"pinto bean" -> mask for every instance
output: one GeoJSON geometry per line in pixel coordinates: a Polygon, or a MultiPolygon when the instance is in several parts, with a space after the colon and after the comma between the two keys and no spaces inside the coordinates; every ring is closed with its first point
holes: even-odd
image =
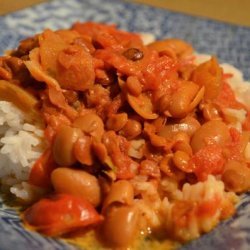
{"type": "Polygon", "coordinates": [[[249,181],[250,177],[250,168],[245,164],[237,161],[231,160],[226,163],[224,172],[222,175],[222,180],[225,184],[225,186],[226,190],[231,191],[238,193],[246,192],[250,189],[250,185],[249,181]]]}
{"type": "Polygon", "coordinates": [[[75,163],[76,159],[73,153],[74,144],[77,140],[81,134],[81,132],[79,129],[70,127],[71,126],[63,125],[59,130],[56,135],[55,140],[53,146],[53,155],[55,162],[61,166],[69,166],[75,163]]]}
{"type": "Polygon", "coordinates": [[[228,142],[230,141],[230,135],[229,130],[227,126],[224,122],[216,120],[212,120],[203,124],[194,134],[191,140],[191,146],[194,152],[194,153],[201,149],[201,148],[205,146],[208,141],[209,140],[222,146],[223,146],[228,142]]]}
{"type": "Polygon", "coordinates": [[[125,136],[128,139],[132,139],[136,137],[141,134],[142,130],[142,126],[140,122],[136,120],[132,119],[128,119],[127,123],[126,124],[121,131],[121,134],[125,136]]]}
{"type": "Polygon", "coordinates": [[[168,108],[169,111],[173,118],[183,118],[189,114],[199,103],[202,99],[204,94],[204,86],[203,88],[199,88],[199,87],[196,83],[184,81],[180,88],[173,94],[171,102],[168,108]]]}
{"type": "Polygon", "coordinates": [[[104,201],[103,206],[103,211],[105,211],[108,207],[114,203],[126,204],[131,205],[134,196],[134,192],[132,184],[128,181],[124,180],[120,180],[112,184],[110,191],[108,195],[104,201]]]}
{"type": "Polygon", "coordinates": [[[101,162],[104,163],[108,156],[107,150],[104,144],[100,142],[93,142],[92,144],[92,148],[94,153],[101,162]]]}
{"type": "Polygon", "coordinates": [[[54,188],[57,193],[65,193],[83,197],[84,198],[88,200],[92,205],[97,206],[100,204],[101,198],[101,192],[99,184],[97,179],[95,176],[88,173],[82,170],[73,169],[69,168],[65,168],[61,167],[63,168],[58,168],[53,171],[51,175],[51,180],[54,188]]]}
{"type": "Polygon", "coordinates": [[[192,155],[192,149],[189,143],[184,141],[177,141],[174,145],[172,149],[174,152],[178,151],[182,151],[188,154],[188,155],[192,155]]]}
{"type": "Polygon", "coordinates": [[[169,106],[171,102],[171,97],[169,95],[165,94],[163,95],[158,99],[157,104],[158,110],[163,113],[168,110],[169,106]]]}
{"type": "Polygon", "coordinates": [[[73,151],[74,153],[74,155],[78,162],[82,163],[82,164],[90,166],[93,165],[92,145],[92,141],[90,136],[81,135],[77,140],[74,145],[73,151]]]}
{"type": "Polygon", "coordinates": [[[197,129],[201,126],[198,120],[191,116],[188,116],[186,117],[180,121],[179,126],[179,130],[184,132],[188,134],[190,136],[192,136],[197,129]]]}
{"type": "Polygon", "coordinates": [[[219,120],[221,119],[218,108],[213,104],[211,103],[207,103],[203,105],[202,105],[201,109],[202,109],[203,116],[206,121],[213,120],[219,120]]]}
{"type": "Polygon", "coordinates": [[[177,151],[174,153],[173,160],[173,161],[176,167],[184,172],[189,172],[188,165],[188,164],[190,157],[186,152],[182,151],[177,151]]]}
{"type": "Polygon", "coordinates": [[[180,133],[181,132],[185,133],[189,136],[192,136],[195,132],[201,125],[200,124],[195,118],[191,117],[188,116],[180,121],[179,123],[172,124],[168,124],[161,129],[158,134],[163,137],[168,138],[176,138],[176,135],[180,133]]]}
{"type": "Polygon", "coordinates": [[[121,205],[123,206],[112,206],[106,214],[104,222],[101,228],[101,236],[105,243],[109,246],[113,248],[117,249],[117,247],[126,247],[130,245],[133,241],[138,231],[139,211],[135,206],[121,205]]]}
{"type": "Polygon", "coordinates": [[[127,79],[126,83],[125,85],[127,89],[131,94],[135,96],[139,96],[140,95],[142,91],[142,87],[140,82],[137,77],[133,76],[129,76],[127,79]]]}
{"type": "Polygon", "coordinates": [[[160,162],[159,167],[162,172],[166,175],[169,176],[173,176],[172,167],[171,168],[172,164],[173,154],[168,154],[164,156],[160,162]]]}
{"type": "Polygon", "coordinates": [[[114,114],[109,117],[106,123],[106,126],[108,130],[111,130],[118,131],[122,129],[124,127],[128,120],[128,115],[125,113],[120,113],[118,114],[114,114]]]}
{"type": "Polygon", "coordinates": [[[188,143],[190,142],[190,138],[187,133],[186,133],[182,131],[181,131],[177,133],[174,138],[176,142],[177,141],[188,143]]]}
{"type": "Polygon", "coordinates": [[[85,133],[92,136],[97,140],[100,141],[104,132],[104,125],[102,119],[97,115],[93,113],[89,113],[79,117],[74,121],[73,126],[80,129],[85,133]]]}

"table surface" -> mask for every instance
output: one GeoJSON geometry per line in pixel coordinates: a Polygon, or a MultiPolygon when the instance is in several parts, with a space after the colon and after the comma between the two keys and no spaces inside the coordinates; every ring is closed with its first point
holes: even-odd
{"type": "MultiPolygon", "coordinates": [[[[142,3],[164,8],[171,10],[194,15],[199,16],[208,17],[213,19],[246,26],[250,27],[250,0],[129,0],[127,1],[142,3]]],[[[20,9],[36,4],[46,1],[47,0],[0,0],[0,16],[14,11],[20,9]]]]}

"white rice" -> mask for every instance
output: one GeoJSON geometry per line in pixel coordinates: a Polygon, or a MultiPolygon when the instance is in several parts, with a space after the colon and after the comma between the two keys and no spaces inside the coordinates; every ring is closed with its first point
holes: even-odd
{"type": "MultiPolygon", "coordinates": [[[[12,104],[10,102],[0,101],[0,174],[0,182],[2,183],[2,187],[6,190],[7,189],[18,197],[22,198],[23,192],[22,192],[25,188],[19,189],[21,183],[28,180],[29,174],[33,164],[40,156],[43,150],[43,131],[36,126],[28,123],[24,113],[12,104]]],[[[25,184],[25,186],[27,190],[28,184],[25,184]]],[[[24,195],[26,198],[27,194],[24,195]]]]}
{"type": "MultiPolygon", "coordinates": [[[[176,200],[183,201],[189,201],[193,202],[198,206],[217,199],[219,203],[213,215],[209,214],[200,216],[196,214],[196,210],[190,211],[186,226],[174,231],[175,236],[180,239],[185,241],[194,239],[199,237],[203,233],[209,232],[213,228],[220,222],[222,212],[223,204],[228,203],[235,204],[238,200],[237,196],[232,192],[225,192],[224,183],[213,176],[211,174],[205,182],[199,182],[195,184],[191,185],[187,183],[183,186],[180,197],[176,200]]],[[[170,232],[173,230],[174,224],[172,213],[173,206],[176,202],[169,202],[166,198],[162,203],[162,211],[165,223],[166,229],[170,232]]]]}

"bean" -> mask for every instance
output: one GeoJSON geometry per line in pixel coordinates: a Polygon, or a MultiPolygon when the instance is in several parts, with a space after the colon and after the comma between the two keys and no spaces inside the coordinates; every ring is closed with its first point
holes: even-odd
{"type": "Polygon", "coordinates": [[[134,195],[134,192],[132,184],[128,181],[124,180],[119,180],[111,185],[111,188],[109,193],[104,201],[102,210],[105,211],[108,207],[114,203],[126,204],[130,205],[132,203],[134,195]]]}
{"type": "Polygon", "coordinates": [[[183,81],[183,82],[180,88],[172,95],[172,99],[168,109],[173,118],[183,118],[189,114],[199,103],[202,99],[204,94],[204,88],[199,89],[199,85],[198,85],[192,82],[183,81]]]}
{"type": "Polygon", "coordinates": [[[106,214],[106,216],[101,228],[101,236],[105,243],[109,246],[113,248],[120,247],[126,247],[130,245],[135,237],[138,231],[139,213],[135,206],[121,205],[123,206],[112,206],[106,214]]]}
{"type": "Polygon", "coordinates": [[[168,154],[164,156],[160,162],[159,167],[162,172],[166,175],[169,176],[173,176],[172,168],[171,166],[173,155],[174,154],[168,154]]]}
{"type": "Polygon", "coordinates": [[[89,113],[79,117],[74,121],[73,126],[80,129],[85,133],[92,136],[99,141],[100,141],[104,132],[104,125],[102,119],[97,115],[93,113],[89,113]]]}
{"type": "Polygon", "coordinates": [[[231,137],[230,136],[229,130],[226,124],[221,121],[216,120],[212,120],[203,124],[194,134],[191,140],[191,146],[192,148],[194,153],[196,152],[206,145],[206,143],[209,140],[216,143],[221,146],[223,146],[228,142],[229,142],[231,137]]]}
{"type": "Polygon", "coordinates": [[[160,136],[154,133],[150,133],[149,135],[150,143],[153,145],[151,146],[160,147],[165,147],[167,144],[166,138],[160,136]]]}
{"type": "Polygon", "coordinates": [[[180,119],[180,123],[170,124],[168,124],[161,129],[158,134],[163,137],[168,138],[174,138],[178,133],[183,132],[187,134],[188,136],[192,136],[196,130],[200,127],[200,123],[194,118],[189,116],[185,118],[181,120],[180,119]]]}
{"type": "Polygon", "coordinates": [[[142,130],[142,126],[140,122],[136,120],[132,119],[128,119],[127,123],[126,123],[121,132],[121,134],[125,136],[128,139],[132,139],[136,137],[141,134],[142,130]]]}
{"type": "Polygon", "coordinates": [[[174,153],[173,160],[173,161],[176,167],[184,172],[189,172],[188,165],[189,159],[190,159],[189,155],[185,152],[181,151],[177,151],[174,153]]]}
{"type": "Polygon", "coordinates": [[[56,163],[60,165],[61,166],[69,166],[75,163],[76,159],[73,153],[73,150],[74,144],[77,140],[81,134],[81,132],[79,129],[70,127],[70,126],[63,125],[59,130],[56,135],[55,140],[53,146],[53,157],[56,163]]]}
{"type": "Polygon", "coordinates": [[[130,48],[124,52],[123,55],[125,57],[130,60],[135,61],[140,60],[142,59],[144,55],[143,52],[136,48],[130,48]]]}
{"type": "Polygon", "coordinates": [[[168,110],[169,106],[171,102],[171,97],[169,95],[165,94],[163,95],[159,98],[159,99],[157,103],[158,109],[159,111],[163,113],[168,110]]]}
{"type": "Polygon", "coordinates": [[[184,142],[188,144],[190,142],[190,138],[187,133],[186,133],[182,131],[179,132],[175,135],[174,140],[177,141],[184,142]]]}
{"type": "Polygon", "coordinates": [[[127,89],[131,94],[135,96],[139,96],[140,95],[142,91],[142,87],[140,82],[137,77],[133,76],[129,76],[126,81],[126,84],[125,85],[127,89]]]}
{"type": "Polygon", "coordinates": [[[139,115],[145,119],[152,120],[158,118],[158,114],[154,112],[154,106],[152,102],[151,96],[146,93],[142,93],[138,96],[137,97],[132,95],[129,93],[127,93],[127,100],[131,108],[139,115]]]}
{"type": "Polygon", "coordinates": [[[110,130],[118,131],[122,129],[124,127],[128,120],[128,115],[125,113],[120,113],[118,114],[114,114],[110,116],[107,120],[106,125],[107,129],[110,130]]]}
{"type": "Polygon", "coordinates": [[[246,164],[237,161],[231,160],[226,163],[224,172],[222,175],[222,180],[225,184],[225,186],[226,190],[231,191],[238,193],[240,193],[248,191],[250,187],[249,178],[250,180],[250,170],[247,166],[246,164]]]}
{"type": "Polygon", "coordinates": [[[214,104],[210,103],[209,103],[202,105],[202,110],[203,116],[206,121],[215,120],[221,119],[221,117],[220,117],[218,109],[216,108],[214,104]]]}
{"type": "Polygon", "coordinates": [[[192,153],[192,149],[190,145],[190,138],[187,133],[181,131],[179,132],[174,136],[175,144],[174,144],[172,149],[174,150],[172,151],[178,151],[180,150],[185,152],[189,154],[190,156],[192,153]]]}
{"type": "Polygon", "coordinates": [[[172,149],[174,152],[178,151],[182,151],[186,153],[191,156],[192,154],[192,149],[189,143],[182,141],[177,141],[174,145],[172,149]]]}
{"type": "Polygon", "coordinates": [[[179,126],[181,131],[185,132],[190,136],[192,136],[197,129],[201,126],[198,120],[191,116],[188,116],[186,117],[180,121],[179,126]]]}
{"type": "Polygon", "coordinates": [[[93,165],[92,145],[92,141],[90,136],[87,136],[84,135],[80,136],[76,142],[75,142],[73,150],[74,155],[78,162],[83,163],[81,164],[86,165],[90,166],[93,165]]]}
{"type": "Polygon", "coordinates": [[[92,205],[97,206],[100,204],[101,198],[101,192],[100,187],[98,181],[96,177],[82,170],[78,170],[69,168],[65,168],[61,167],[63,168],[58,168],[53,171],[51,175],[51,180],[54,188],[57,193],[63,193],[70,194],[78,196],[83,197],[89,201],[92,205]]]}
{"type": "Polygon", "coordinates": [[[101,174],[98,178],[98,181],[100,185],[101,193],[103,197],[106,197],[110,191],[111,185],[112,184],[109,178],[106,177],[108,176],[101,176],[101,174]]]}
{"type": "Polygon", "coordinates": [[[166,125],[167,119],[166,117],[159,116],[161,117],[159,117],[155,120],[152,122],[153,127],[154,125],[155,131],[157,133],[162,130],[165,125],[166,125]]]}
{"type": "Polygon", "coordinates": [[[99,142],[93,142],[92,144],[92,148],[94,152],[94,153],[101,162],[104,163],[108,156],[107,150],[104,144],[99,142]]]}

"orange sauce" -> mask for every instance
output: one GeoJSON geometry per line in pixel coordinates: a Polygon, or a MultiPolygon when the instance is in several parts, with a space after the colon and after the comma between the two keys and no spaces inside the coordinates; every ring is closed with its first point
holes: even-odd
{"type": "Polygon", "coordinates": [[[173,250],[177,249],[180,245],[181,244],[174,241],[173,241],[165,239],[163,240],[159,240],[152,237],[148,237],[142,236],[135,240],[133,245],[127,248],[121,248],[117,249],[105,248],[103,246],[96,238],[96,236],[93,230],[84,234],[80,234],[74,237],[70,238],[63,238],[66,242],[75,245],[81,249],[88,250],[141,250],[173,250]]]}

